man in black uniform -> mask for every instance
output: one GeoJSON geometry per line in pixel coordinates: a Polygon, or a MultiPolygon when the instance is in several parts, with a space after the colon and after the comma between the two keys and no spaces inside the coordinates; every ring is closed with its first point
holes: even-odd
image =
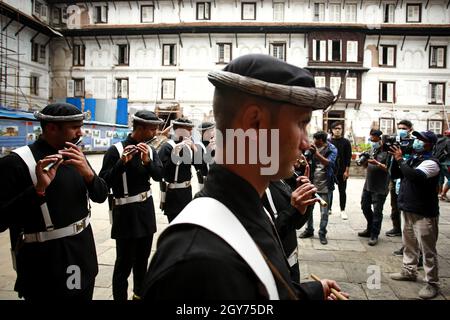
{"type": "Polygon", "coordinates": [[[194,124],[189,120],[185,118],[178,118],[172,122],[173,128],[175,133],[173,137],[164,143],[158,153],[160,159],[163,165],[163,177],[167,185],[164,208],[164,213],[167,217],[170,223],[192,199],[192,195],[191,180],[192,176],[191,171],[191,166],[194,162],[194,153],[199,151],[197,147],[191,139],[191,134],[194,124]]]}
{"type": "Polygon", "coordinates": [[[128,277],[133,269],[134,293],[133,298],[138,300],[141,295],[141,287],[147,268],[148,260],[151,250],[153,235],[156,231],[155,209],[151,193],[150,178],[160,182],[162,175],[162,164],[155,150],[148,143],[154,138],[159,125],[163,122],[152,111],[138,111],[133,117],[133,131],[125,140],[110,147],[104,157],[103,166],[99,174],[113,191],[113,197],[112,226],[111,237],[116,240],[116,258],[113,276],[113,296],[115,300],[127,300],[128,277]]]}
{"type": "Polygon", "coordinates": [[[17,278],[15,288],[20,297],[31,300],[46,299],[92,299],[95,279],[98,269],[95,245],[92,230],[89,222],[90,214],[89,198],[98,203],[105,201],[107,194],[107,184],[97,176],[76,144],[82,136],[81,128],[85,117],[75,106],[68,104],[52,104],[47,106],[40,112],[35,112],[35,117],[40,120],[43,133],[34,144],[16,149],[12,154],[0,159],[0,174],[3,180],[0,189],[0,231],[8,229],[20,232],[20,238],[13,239],[17,261],[17,278]],[[57,163],[49,168],[50,163],[57,163]]]}
{"type": "MultiPolygon", "coordinates": [[[[232,158],[228,152],[234,152],[236,136],[219,143],[216,136],[216,164],[211,167],[204,187],[171,224],[158,241],[158,248],[148,270],[145,285],[146,290],[145,297],[149,299],[213,299],[265,299],[332,298],[329,287],[337,287],[336,282],[328,280],[310,283],[301,287],[291,282],[288,263],[268,217],[263,208],[261,198],[270,181],[290,177],[300,149],[308,149],[306,127],[310,120],[312,109],[322,109],[328,106],[334,99],[330,89],[315,89],[313,76],[307,71],[266,55],[250,54],[235,59],[222,71],[211,71],[207,78],[216,86],[213,105],[217,129],[216,133],[248,131],[256,134],[244,142],[245,152],[250,149],[252,142],[266,143],[267,147],[280,148],[274,155],[278,171],[265,173],[266,165],[260,160],[256,163],[236,163],[236,154],[232,158]],[[274,134],[280,135],[272,141],[264,141],[264,129],[275,129],[274,134]],[[186,224],[191,218],[203,221],[186,224]],[[251,257],[255,258],[256,264],[249,261],[251,257]]],[[[316,190],[306,177],[302,177],[303,182],[297,198],[301,212],[305,212],[307,206],[315,202],[312,197],[316,190]]]]}
{"type": "MultiPolygon", "coordinates": [[[[282,244],[283,249],[289,263],[291,279],[296,283],[300,283],[300,273],[298,257],[298,247],[296,231],[300,229],[308,220],[312,213],[312,209],[302,213],[296,207],[296,202],[300,192],[300,188],[296,188],[293,193],[291,188],[285,180],[281,179],[280,180],[270,182],[269,186],[263,196],[262,201],[264,207],[270,215],[282,244]]],[[[308,172],[304,175],[308,176],[308,172]]]]}
{"type": "MultiPolygon", "coordinates": [[[[211,122],[202,122],[198,127],[201,137],[201,141],[197,144],[201,147],[202,155],[201,164],[196,162],[196,168],[197,176],[199,184],[199,189],[202,189],[208,173],[210,166],[213,162],[215,143],[214,137],[215,129],[215,124],[211,122]]],[[[197,162],[197,159],[194,160],[197,162]]]]}

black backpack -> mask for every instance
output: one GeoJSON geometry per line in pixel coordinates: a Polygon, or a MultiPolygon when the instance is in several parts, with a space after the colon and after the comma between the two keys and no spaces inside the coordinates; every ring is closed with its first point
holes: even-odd
{"type": "Polygon", "coordinates": [[[444,137],[440,137],[442,138],[439,138],[436,144],[433,149],[432,155],[439,160],[440,163],[442,163],[446,161],[446,160],[450,158],[450,138],[444,137]]]}

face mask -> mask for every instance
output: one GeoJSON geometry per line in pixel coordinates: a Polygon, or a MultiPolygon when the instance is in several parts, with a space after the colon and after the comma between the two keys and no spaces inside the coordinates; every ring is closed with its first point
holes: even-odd
{"type": "Polygon", "coordinates": [[[398,132],[398,136],[402,139],[407,137],[408,133],[408,131],[404,129],[399,129],[398,132]]]}
{"type": "Polygon", "coordinates": [[[373,149],[376,149],[380,147],[380,143],[379,141],[377,142],[370,141],[370,143],[373,149]]]}
{"type": "Polygon", "coordinates": [[[423,152],[424,150],[424,142],[418,139],[415,139],[413,143],[413,149],[418,153],[423,152]]]}

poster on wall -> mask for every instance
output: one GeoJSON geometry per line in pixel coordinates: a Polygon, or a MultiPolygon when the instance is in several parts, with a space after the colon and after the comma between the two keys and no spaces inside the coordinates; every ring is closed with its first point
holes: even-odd
{"type": "Polygon", "coordinates": [[[83,131],[84,131],[84,136],[87,137],[91,137],[92,135],[92,130],[90,129],[85,128],[83,131]]]}
{"type": "Polygon", "coordinates": [[[18,136],[19,134],[18,126],[11,126],[7,125],[9,126],[0,126],[0,136],[4,136],[5,137],[10,136],[10,137],[14,136],[18,136]]]}
{"type": "Polygon", "coordinates": [[[96,138],[100,138],[100,130],[92,130],[92,136],[96,138]]]}

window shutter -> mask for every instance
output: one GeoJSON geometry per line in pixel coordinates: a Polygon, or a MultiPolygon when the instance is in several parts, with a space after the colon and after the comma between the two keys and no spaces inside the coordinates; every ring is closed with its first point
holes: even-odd
{"type": "Polygon", "coordinates": [[[394,102],[393,98],[394,90],[394,84],[392,83],[388,83],[387,86],[387,102],[394,102]]]}
{"type": "Polygon", "coordinates": [[[74,84],[74,80],[72,79],[68,80],[67,81],[67,97],[74,97],[74,90],[75,92],[74,84]]]}
{"type": "Polygon", "coordinates": [[[436,84],[435,89],[436,87],[436,103],[442,104],[443,102],[443,94],[444,88],[443,84],[436,84]]]}
{"type": "Polygon", "coordinates": [[[387,47],[387,56],[388,58],[387,65],[392,66],[394,66],[394,52],[395,48],[393,47],[387,47]]]}
{"type": "Polygon", "coordinates": [[[229,44],[224,44],[224,61],[225,63],[229,63],[231,60],[231,45],[229,44]]]}
{"type": "Polygon", "coordinates": [[[317,59],[317,40],[314,39],[312,42],[312,59],[310,60],[316,61],[317,59]]]}
{"type": "Polygon", "coordinates": [[[383,52],[385,49],[385,47],[381,46],[379,46],[379,51],[378,49],[379,57],[379,66],[383,65],[384,64],[383,61],[383,52]]]}
{"type": "Polygon", "coordinates": [[[334,95],[337,95],[338,93],[341,81],[341,78],[339,77],[330,77],[330,88],[334,95]]]}
{"type": "Polygon", "coordinates": [[[333,45],[332,47],[333,42],[332,40],[328,40],[328,61],[332,61],[333,60],[332,57],[333,47],[332,49],[333,45]]]}
{"type": "Polygon", "coordinates": [[[107,22],[107,11],[108,7],[106,6],[101,6],[101,22],[107,22]]]}
{"type": "Polygon", "coordinates": [[[346,80],[346,99],[357,99],[356,91],[357,85],[357,78],[352,77],[348,77],[346,80]]]}
{"type": "Polygon", "coordinates": [[[319,60],[322,61],[326,61],[327,52],[326,49],[326,42],[325,40],[321,40],[320,43],[320,47],[319,51],[320,49],[319,56],[320,54],[319,60]]]}
{"type": "Polygon", "coordinates": [[[434,97],[433,96],[433,88],[434,90],[433,86],[434,86],[431,82],[428,86],[428,103],[434,103],[435,101],[434,97]]]}
{"type": "Polygon", "coordinates": [[[358,45],[357,41],[347,41],[347,62],[357,62],[357,45],[358,45]]]}
{"type": "Polygon", "coordinates": [[[274,21],[283,21],[284,19],[284,3],[274,3],[273,9],[274,11],[274,21]]]}
{"type": "Polygon", "coordinates": [[[170,46],[168,45],[164,45],[163,48],[163,65],[169,65],[170,63],[170,46]]]}
{"type": "Polygon", "coordinates": [[[121,82],[121,97],[124,98],[128,98],[128,79],[122,79],[121,82]]]}
{"type": "Polygon", "coordinates": [[[445,56],[444,58],[445,49],[443,48],[438,48],[434,50],[436,50],[437,62],[437,66],[440,67],[444,67],[444,62],[445,56]]]}
{"type": "Polygon", "coordinates": [[[129,46],[127,45],[125,46],[124,47],[124,64],[128,65],[129,63],[129,46]]]}
{"type": "Polygon", "coordinates": [[[315,85],[317,88],[324,87],[325,87],[325,77],[321,76],[317,76],[313,79],[315,80],[315,85]]]}

